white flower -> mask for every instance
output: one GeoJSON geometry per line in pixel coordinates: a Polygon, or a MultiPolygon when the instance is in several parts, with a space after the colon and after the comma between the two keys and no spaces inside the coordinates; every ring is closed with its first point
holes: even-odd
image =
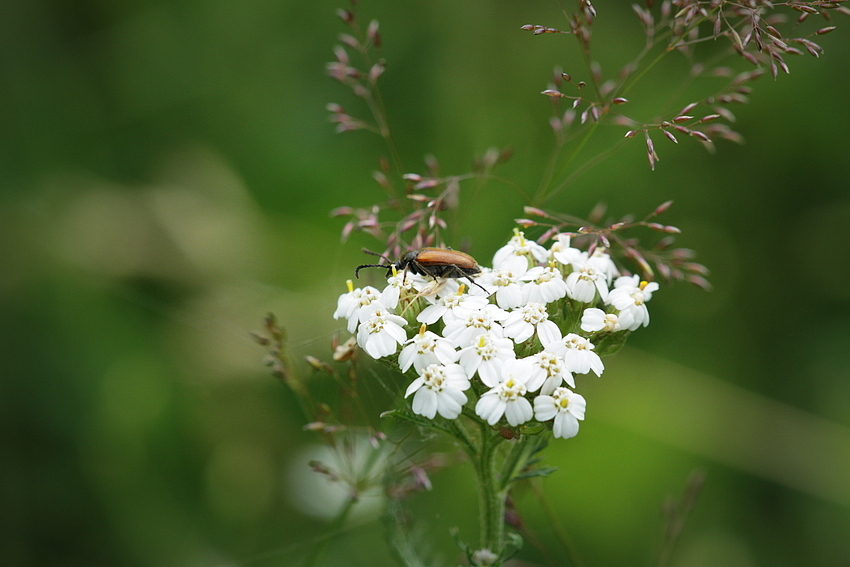
{"type": "Polygon", "coordinates": [[[422,310],[417,317],[417,321],[431,325],[442,318],[445,324],[467,317],[471,313],[476,311],[486,306],[489,303],[486,297],[468,295],[459,291],[458,293],[443,296],[435,300],[433,304],[422,310]]]}
{"type": "MultiPolygon", "coordinates": [[[[597,308],[589,308],[584,310],[581,322],[581,329],[587,332],[597,332],[601,331],[608,332],[615,332],[621,330],[622,326],[621,318],[614,314],[605,312],[597,308]]],[[[631,316],[627,320],[631,322],[631,316]]]]}
{"type": "Polygon", "coordinates": [[[393,276],[389,277],[387,281],[388,285],[381,293],[381,301],[387,308],[394,309],[397,307],[402,290],[411,291],[414,286],[413,278],[406,277],[406,273],[398,274],[393,267],[393,276]]]}
{"type": "Polygon", "coordinates": [[[462,367],[456,364],[443,365],[432,364],[423,369],[419,377],[414,380],[406,390],[405,397],[408,397],[415,392],[412,407],[414,413],[433,419],[437,413],[447,419],[455,419],[460,413],[463,406],[467,401],[467,397],[463,392],[468,389],[471,385],[462,367]]]}
{"type": "Polygon", "coordinates": [[[542,422],[554,418],[553,433],[556,438],[571,438],[577,434],[579,427],[578,421],[584,419],[586,406],[586,401],[584,397],[564,387],[559,387],[551,395],[539,395],[534,400],[535,419],[542,422]]]}
{"type": "Polygon", "coordinates": [[[596,293],[604,302],[608,295],[607,278],[606,274],[598,268],[596,263],[589,260],[586,253],[582,252],[579,256],[573,259],[570,265],[575,269],[566,278],[567,294],[570,298],[583,303],[593,303],[596,293]]]}
{"type": "Polygon", "coordinates": [[[452,342],[427,330],[425,323],[421,327],[420,332],[406,342],[399,355],[398,363],[402,372],[406,372],[412,365],[416,371],[421,373],[424,368],[431,364],[451,364],[457,360],[458,354],[452,342]]]}
{"type": "Polygon", "coordinates": [[[518,306],[523,303],[523,297],[520,279],[525,275],[527,268],[523,267],[521,270],[511,269],[496,269],[490,272],[484,273],[478,279],[481,284],[486,287],[495,287],[496,304],[503,309],[510,309],[518,306]]]}
{"type": "Polygon", "coordinates": [[[572,264],[585,253],[576,248],[570,247],[570,234],[563,233],[558,235],[557,240],[552,246],[549,253],[550,258],[554,259],[558,262],[565,266],[572,264]]]}
{"type": "Polygon", "coordinates": [[[523,295],[522,303],[536,302],[548,304],[564,297],[567,292],[566,284],[560,271],[552,266],[536,266],[527,271],[520,279],[526,282],[522,287],[523,295]]]}
{"type": "Polygon", "coordinates": [[[571,333],[562,338],[546,345],[545,350],[562,357],[567,371],[578,374],[584,374],[592,370],[599,377],[604,369],[601,359],[596,353],[592,352],[594,345],[588,340],[574,333],[571,333]]]}
{"type": "Polygon", "coordinates": [[[532,337],[536,329],[541,343],[545,345],[560,338],[560,332],[556,324],[548,320],[548,314],[544,304],[531,302],[510,313],[503,323],[503,331],[505,336],[513,339],[518,344],[523,342],[532,337]]]}
{"type": "Polygon", "coordinates": [[[406,333],[403,327],[406,323],[404,318],[390,313],[384,309],[378,309],[365,321],[359,326],[357,334],[357,342],[372,358],[376,359],[396,353],[398,344],[404,343],[407,339],[406,333]]]}
{"type": "Polygon", "coordinates": [[[492,425],[496,424],[504,415],[510,425],[514,426],[524,423],[533,417],[533,411],[530,401],[524,397],[527,392],[535,390],[534,384],[526,384],[533,375],[531,363],[528,359],[516,359],[505,361],[502,367],[501,380],[496,386],[483,394],[477,403],[475,410],[477,415],[492,425]]]}
{"type": "Polygon", "coordinates": [[[509,270],[519,272],[525,272],[529,267],[529,259],[534,264],[547,261],[548,251],[543,247],[533,241],[525,239],[524,234],[515,228],[514,235],[509,242],[495,253],[493,261],[493,268],[499,270],[509,270]]]}
{"type": "Polygon", "coordinates": [[[622,326],[633,332],[642,325],[646,327],[649,323],[649,314],[645,303],[650,300],[653,292],[660,286],[655,282],[640,281],[639,275],[623,276],[616,279],[614,283],[614,288],[609,295],[608,302],[620,311],[621,318],[627,313],[634,318],[628,327],[622,326]]]}
{"type": "Polygon", "coordinates": [[[593,263],[598,270],[605,274],[608,285],[612,281],[613,277],[618,274],[617,268],[610,256],[603,248],[596,248],[593,252],[589,259],[589,262],[593,263]]]}
{"type": "Polygon", "coordinates": [[[344,318],[348,319],[347,330],[352,333],[357,329],[357,325],[370,315],[374,311],[384,305],[380,302],[381,296],[380,291],[373,287],[369,286],[354,289],[351,280],[347,280],[349,292],[340,296],[338,300],[337,308],[333,315],[335,319],[344,318]]]}
{"type": "Polygon", "coordinates": [[[569,233],[560,233],[552,240],[554,240],[549,250],[548,255],[548,259],[551,260],[555,258],[555,254],[562,251],[570,248],[571,236],[569,233]]]}
{"type": "Polygon", "coordinates": [[[543,379],[544,381],[541,387],[541,393],[546,394],[550,394],[558,387],[562,385],[564,381],[572,387],[576,387],[572,373],[566,369],[563,358],[551,352],[544,350],[530,357],[535,372],[541,374],[534,379],[543,379]]]}
{"type": "Polygon", "coordinates": [[[470,344],[473,339],[480,335],[490,332],[494,333],[499,338],[503,337],[503,331],[499,322],[508,317],[507,312],[492,304],[488,304],[482,308],[467,314],[463,319],[459,319],[446,324],[442,335],[457,345],[464,346],[470,344]]]}
{"type": "Polygon", "coordinates": [[[494,387],[500,378],[502,365],[504,361],[515,358],[515,353],[513,349],[514,344],[510,339],[498,337],[492,333],[486,333],[475,338],[469,346],[461,349],[458,361],[470,378],[477,372],[482,382],[489,387],[494,387]]]}

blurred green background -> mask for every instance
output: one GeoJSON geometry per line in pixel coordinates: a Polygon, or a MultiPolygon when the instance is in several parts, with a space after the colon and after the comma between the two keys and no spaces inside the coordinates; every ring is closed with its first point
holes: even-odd
{"type": "MultiPolygon", "coordinates": [[[[327,216],[335,205],[366,206],[382,198],[370,175],[383,147],[365,131],[336,135],[323,107],[332,100],[363,116],[351,93],[325,76],[323,68],[343,27],[333,12],[343,1],[234,0],[6,0],[0,6],[0,565],[252,566],[293,565],[324,537],[327,521],[298,507],[293,479],[309,475],[303,456],[316,449],[294,398],[262,367],[263,352],[248,336],[268,310],[289,330],[293,357],[305,375],[304,354],[328,358],[336,298],[370,240],[360,235],[340,245],[341,221],[327,216]]],[[[746,145],[721,144],[713,157],[688,139],[676,146],[656,138],[661,163],[651,173],[638,139],[546,206],[583,216],[599,200],[615,214],[644,213],[669,198],[677,201],[665,220],[684,229],[680,241],[713,271],[711,294],[683,285],[662,288],[649,306],[654,321],[611,360],[603,377],[578,381],[589,409],[579,437],[553,445],[545,462],[561,468],[544,483],[552,505],[587,565],[651,565],[658,539],[661,501],[681,491],[691,470],[704,469],[708,478],[672,563],[679,566],[845,566],[850,555],[850,203],[849,21],[839,16],[839,31],[820,38],[826,56],[791,58],[791,75],[757,82],[751,105],[734,108],[746,145]]],[[[380,19],[388,67],[382,85],[407,171],[423,172],[422,155],[434,152],[446,173],[467,172],[472,156],[492,146],[513,145],[516,156],[500,173],[533,189],[551,147],[548,101],[539,95],[557,64],[578,79],[587,79],[571,37],[520,32],[526,22],[567,27],[555,1],[484,0],[411,2],[364,0],[362,17],[380,19]]],[[[467,540],[475,540],[476,503],[468,470],[454,465],[433,476],[434,490],[409,502],[446,565],[459,561],[447,528],[457,525],[467,540]]],[[[524,202],[513,189],[491,183],[464,204],[477,212],[458,232],[483,264],[507,238],[524,202]]],[[[323,565],[393,566],[380,521],[366,511],[332,534],[323,565]]],[[[599,0],[596,45],[604,70],[613,74],[642,44],[638,23],[626,3],[599,0]]],[[[634,98],[665,98],[687,66],[672,56],[634,98]]],[[[534,499],[523,493],[517,503],[525,521],[548,542],[552,535],[534,499]]],[[[618,139],[623,131],[609,127],[601,144],[618,139]]],[[[544,560],[530,548],[521,555],[530,564],[544,560]]],[[[317,498],[331,488],[300,488],[317,498]]]]}

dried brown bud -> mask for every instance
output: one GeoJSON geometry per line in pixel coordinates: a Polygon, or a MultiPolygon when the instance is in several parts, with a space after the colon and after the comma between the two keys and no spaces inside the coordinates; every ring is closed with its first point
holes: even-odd
{"type": "Polygon", "coordinates": [[[305,359],[310,366],[317,371],[324,372],[328,374],[333,374],[333,369],[326,363],[312,356],[306,356],[305,359]]]}
{"type": "Polygon", "coordinates": [[[379,24],[378,20],[373,19],[369,24],[367,31],[367,36],[373,43],[376,47],[380,47],[380,43],[379,24]]]}
{"type": "Polygon", "coordinates": [[[271,340],[255,332],[250,332],[249,334],[255,342],[262,346],[267,346],[271,344],[271,340]]]}
{"type": "Polygon", "coordinates": [[[524,213],[530,215],[539,216],[547,219],[549,215],[541,209],[534,207],[528,206],[524,206],[523,209],[524,213]]]}
{"type": "Polygon", "coordinates": [[[562,121],[558,117],[550,117],[549,122],[550,126],[557,135],[562,131],[563,127],[562,121]]]}
{"type": "Polygon", "coordinates": [[[397,230],[400,233],[406,232],[414,227],[418,224],[419,220],[418,218],[414,218],[411,214],[411,218],[407,218],[406,220],[399,222],[397,230]]]}
{"type": "Polygon", "coordinates": [[[552,89],[548,89],[543,91],[542,90],[541,94],[554,98],[562,98],[568,96],[556,90],[552,89]]]}
{"type": "Polygon", "coordinates": [[[700,263],[691,262],[684,264],[684,268],[689,271],[695,273],[705,276],[711,275],[709,269],[700,263]]]}
{"type": "Polygon", "coordinates": [[[370,82],[375,83],[380,76],[384,72],[385,68],[382,63],[375,63],[371,68],[369,72],[369,78],[370,82]]]}
{"type": "Polygon", "coordinates": [[[557,227],[552,227],[543,233],[537,240],[537,244],[542,244],[553,238],[560,233],[560,229],[557,227]]]}
{"type": "Polygon", "coordinates": [[[667,236],[669,237],[664,237],[658,240],[653,247],[656,250],[665,250],[671,246],[675,242],[675,238],[671,236],[667,236]]]}
{"type": "Polygon", "coordinates": [[[694,275],[686,277],[686,281],[706,291],[712,291],[712,285],[704,278],[700,276],[694,275]]]}
{"type": "Polygon", "coordinates": [[[790,4],[793,9],[811,14],[819,14],[818,10],[810,6],[803,4],[790,4]]]}
{"type": "Polygon", "coordinates": [[[599,107],[595,105],[589,108],[591,115],[595,122],[599,121],[601,115],[601,111],[599,107]]]}
{"type": "Polygon", "coordinates": [[[359,42],[356,38],[349,34],[343,34],[338,35],[338,40],[345,44],[354,49],[359,50],[361,47],[359,42]]]}
{"type": "Polygon", "coordinates": [[[699,103],[697,102],[692,102],[684,107],[679,113],[679,115],[686,115],[699,105],[699,103]]]}
{"type": "Polygon", "coordinates": [[[657,159],[657,155],[655,150],[653,141],[652,140],[647,133],[645,138],[646,142],[647,151],[651,154],[657,159]]]}
{"type": "Polygon", "coordinates": [[[331,210],[330,215],[333,217],[349,215],[354,212],[353,208],[348,206],[341,206],[343,207],[338,207],[331,210]]]}
{"type": "Polygon", "coordinates": [[[636,135],[637,131],[633,130],[629,130],[631,131],[627,131],[624,137],[628,138],[632,138],[636,135]]]}
{"type": "Polygon", "coordinates": [[[389,187],[389,182],[387,176],[383,172],[379,171],[373,171],[372,174],[373,178],[381,187],[385,189],[389,187]]]}
{"type": "Polygon", "coordinates": [[[339,18],[347,25],[351,25],[354,21],[354,16],[352,12],[348,10],[342,9],[338,9],[336,13],[339,18]]]}
{"type": "Polygon", "coordinates": [[[415,189],[427,189],[432,188],[442,183],[443,182],[439,179],[428,178],[430,179],[425,179],[415,185],[415,189]]]}
{"type": "Polygon", "coordinates": [[[662,214],[668,210],[672,205],[674,201],[672,200],[668,200],[660,205],[653,211],[653,215],[657,216],[662,214]]]}

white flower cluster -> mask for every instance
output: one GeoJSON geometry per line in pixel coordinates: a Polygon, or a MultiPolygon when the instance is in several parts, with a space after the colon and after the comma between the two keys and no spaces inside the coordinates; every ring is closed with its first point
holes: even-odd
{"type": "Polygon", "coordinates": [[[436,415],[454,420],[468,401],[467,390],[475,391],[475,413],[492,426],[504,419],[510,427],[534,420],[551,424],[556,438],[574,437],[585,414],[585,399],[575,391],[574,375],[592,372],[599,377],[605,367],[591,340],[622,336],[650,323],[646,303],[659,284],[640,281],[638,276],[620,276],[610,256],[600,249],[591,254],[571,247],[569,234],[559,235],[549,250],[525,238],[518,230],[508,244],[495,253],[492,270],[486,268],[473,280],[436,280],[409,273],[393,273],[383,291],[370,286],[355,289],[349,279],[349,292],[340,296],[334,317],[348,319],[348,330],[356,335],[358,345],[373,358],[395,357],[402,372],[417,376],[406,390],[405,398],[413,395],[412,411],[433,420],[436,415]]]}

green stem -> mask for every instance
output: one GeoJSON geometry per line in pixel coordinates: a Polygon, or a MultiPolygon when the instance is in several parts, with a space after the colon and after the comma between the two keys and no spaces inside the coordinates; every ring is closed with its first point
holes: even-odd
{"type": "Polygon", "coordinates": [[[328,545],[332,538],[329,536],[340,530],[345,523],[357,500],[352,494],[347,500],[333,522],[326,531],[328,537],[324,537],[316,543],[311,552],[306,558],[304,562],[304,567],[313,567],[319,563],[328,545]]]}
{"type": "Polygon", "coordinates": [[[475,467],[478,482],[480,521],[480,542],[481,548],[485,548],[497,554],[502,552],[504,545],[504,517],[507,489],[501,488],[495,462],[497,454],[498,440],[490,428],[486,426],[482,428],[481,449],[475,467]]]}

